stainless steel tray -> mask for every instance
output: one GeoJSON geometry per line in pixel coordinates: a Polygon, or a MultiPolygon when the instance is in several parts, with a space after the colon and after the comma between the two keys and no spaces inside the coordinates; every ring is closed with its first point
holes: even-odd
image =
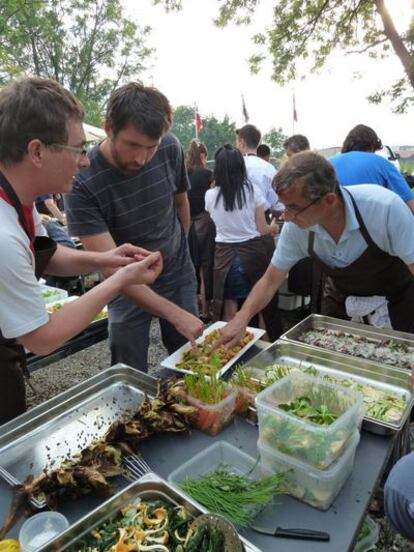
{"type": "MultiPolygon", "coordinates": [[[[64,551],[71,547],[75,547],[79,540],[109,518],[117,513],[121,508],[138,500],[166,500],[176,505],[181,505],[185,507],[191,515],[196,516],[208,511],[197,503],[185,495],[178,489],[172,486],[154,473],[149,473],[139,480],[133,483],[74,524],[52,541],[51,541],[37,552],[51,552],[64,551]]],[[[260,549],[252,544],[240,535],[240,538],[244,546],[245,552],[261,552],[260,549]]]]}
{"type": "Polygon", "coordinates": [[[243,368],[253,368],[257,379],[260,379],[260,372],[271,365],[277,363],[299,368],[304,368],[312,366],[323,374],[328,374],[340,378],[351,378],[359,383],[368,384],[379,389],[395,393],[406,400],[406,409],[400,421],[394,424],[380,421],[367,416],[364,417],[363,425],[365,429],[373,433],[386,435],[395,433],[401,430],[409,415],[414,403],[414,397],[411,387],[411,374],[407,370],[392,368],[346,355],[333,352],[299,343],[290,342],[281,339],[254,357],[243,366],[243,368]]]}
{"type": "MultiPolygon", "coordinates": [[[[156,392],[157,380],[142,372],[122,364],[117,364],[75,386],[4,425],[0,428],[0,474],[9,484],[14,485],[24,482],[29,475],[39,475],[44,469],[52,470],[58,467],[63,460],[73,455],[104,435],[111,424],[116,420],[128,417],[137,410],[147,393],[152,395],[156,392]]],[[[35,500],[34,505],[40,508],[44,506],[44,502],[35,500]]]]}
{"type": "MultiPolygon", "coordinates": [[[[383,342],[391,339],[397,343],[404,346],[414,347],[414,334],[388,329],[381,329],[366,325],[321,315],[312,314],[306,318],[288,331],[283,334],[280,339],[296,342],[303,344],[303,342],[299,341],[299,337],[306,331],[314,329],[329,329],[354,334],[352,335],[368,338],[377,341],[379,345],[383,342]]],[[[363,360],[361,357],[356,357],[344,353],[334,352],[344,357],[363,360]]],[[[324,351],[328,350],[312,345],[307,345],[318,350],[324,351]]],[[[368,360],[378,366],[384,366],[384,363],[368,360]]],[[[396,369],[404,369],[390,365],[386,365],[396,369]]]]}

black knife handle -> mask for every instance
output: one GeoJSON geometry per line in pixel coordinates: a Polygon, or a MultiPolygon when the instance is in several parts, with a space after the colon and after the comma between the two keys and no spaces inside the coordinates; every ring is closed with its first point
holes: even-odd
{"type": "Polygon", "coordinates": [[[275,532],[275,536],[280,537],[300,539],[307,540],[326,541],[330,541],[330,535],[325,532],[308,529],[301,529],[295,528],[285,529],[278,527],[275,532]]]}

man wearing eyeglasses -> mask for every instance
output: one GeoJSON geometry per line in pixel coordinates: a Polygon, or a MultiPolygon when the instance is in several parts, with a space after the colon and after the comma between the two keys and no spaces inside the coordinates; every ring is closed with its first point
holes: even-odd
{"type": "Polygon", "coordinates": [[[151,254],[129,243],[105,252],[85,252],[59,246],[46,235],[34,205],[35,198],[48,193],[55,194],[70,191],[77,171],[90,165],[84,151],[85,137],[82,124],[84,112],[80,103],[58,83],[51,80],[32,78],[15,82],[0,91],[0,338],[0,425],[25,411],[25,386],[23,374],[26,362],[25,348],[36,354],[46,355],[83,330],[109,302],[126,288],[134,284],[151,284],[162,270],[162,260],[159,252],[151,254]],[[112,276],[73,302],[66,304],[57,312],[50,314],[46,310],[41,287],[36,279],[41,275],[68,276],[106,269],[114,269],[112,276]]]}
{"type": "Polygon", "coordinates": [[[291,157],[278,172],[274,181],[278,195],[285,206],[285,218],[287,222],[282,230],[277,249],[265,274],[255,286],[241,309],[223,331],[221,341],[231,346],[240,338],[249,320],[266,305],[283,281],[290,268],[301,259],[309,255],[319,264],[328,278],[322,308],[324,314],[340,318],[348,318],[345,304],[348,297],[366,298],[381,297],[386,299],[392,329],[414,332],[414,222],[410,209],[395,193],[374,185],[357,185],[348,190],[339,187],[333,167],[325,158],[313,152],[304,152],[291,157]]]}
{"type": "Polygon", "coordinates": [[[172,124],[172,110],[167,98],[157,89],[132,82],[115,90],[108,102],[105,126],[107,138],[89,153],[90,166],[77,176],[72,193],[65,195],[65,209],[70,233],[79,237],[87,249],[105,251],[126,240],[131,243],[149,250],[161,250],[163,257],[163,272],[153,287],[133,286],[109,305],[109,329],[112,363],[122,362],[146,372],[148,364],[149,327],[153,316],[159,318],[163,342],[170,354],[187,341],[193,341],[202,333],[203,325],[197,316],[196,279],[188,248],[186,236],[191,221],[187,193],[189,186],[181,145],[169,131],[172,124]]]}

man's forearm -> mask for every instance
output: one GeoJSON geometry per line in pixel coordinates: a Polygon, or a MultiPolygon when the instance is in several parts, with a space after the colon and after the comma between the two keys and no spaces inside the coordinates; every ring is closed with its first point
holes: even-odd
{"type": "Polygon", "coordinates": [[[141,308],[157,317],[162,318],[174,324],[174,318],[176,313],[181,310],[178,306],[159,295],[153,291],[146,285],[134,285],[136,286],[131,286],[124,290],[123,295],[135,303],[141,308]]]}
{"type": "Polygon", "coordinates": [[[271,300],[286,276],[286,273],[273,269],[268,269],[264,276],[259,280],[253,288],[242,307],[235,317],[236,318],[245,325],[247,325],[251,318],[266,307],[266,306],[271,300]],[[273,270],[273,274],[269,274],[269,270],[273,270]]]}
{"type": "Polygon", "coordinates": [[[57,250],[47,265],[46,273],[51,275],[60,276],[68,276],[85,274],[96,271],[102,268],[102,265],[100,261],[101,253],[85,251],[79,251],[58,245],[57,250]]]}

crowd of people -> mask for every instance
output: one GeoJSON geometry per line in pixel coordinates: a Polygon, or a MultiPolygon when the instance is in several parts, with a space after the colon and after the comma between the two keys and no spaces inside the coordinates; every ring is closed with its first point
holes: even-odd
{"type": "MultiPolygon", "coordinates": [[[[269,161],[271,153],[256,125],[247,124],[237,130],[233,145],[224,143],[214,154],[214,171],[207,168],[208,152],[204,143],[193,139],[186,152],[171,131],[174,113],[167,98],[157,89],[134,82],[118,87],[108,100],[104,126],[107,137],[88,152],[83,127],[84,109],[75,97],[55,81],[29,77],[3,88],[0,93],[0,256],[1,305],[0,310],[0,424],[25,411],[25,349],[37,354],[48,354],[86,327],[107,303],[112,363],[123,362],[146,372],[151,319],[159,318],[163,343],[169,353],[201,335],[204,323],[212,318],[229,321],[218,343],[230,347],[240,339],[249,323],[265,328],[268,340],[275,341],[282,333],[277,290],[300,262],[310,263],[321,298],[317,311],[340,318],[367,317],[372,324],[381,310],[381,326],[414,333],[414,196],[401,174],[386,160],[375,154],[382,144],[373,129],[359,124],[345,138],[341,154],[328,160],[311,150],[307,137],[293,134],[284,144],[286,159],[278,171],[269,161]],[[38,276],[61,277],[82,274],[99,270],[103,282],[50,316],[42,298],[38,276]],[[76,249],[69,235],[62,234],[62,225],[82,242],[83,250],[76,249]],[[57,203],[64,194],[64,207],[57,203]]],[[[414,487],[400,483],[414,464],[412,454],[395,466],[386,489],[386,507],[394,524],[409,538],[414,538],[414,487]]]]}

